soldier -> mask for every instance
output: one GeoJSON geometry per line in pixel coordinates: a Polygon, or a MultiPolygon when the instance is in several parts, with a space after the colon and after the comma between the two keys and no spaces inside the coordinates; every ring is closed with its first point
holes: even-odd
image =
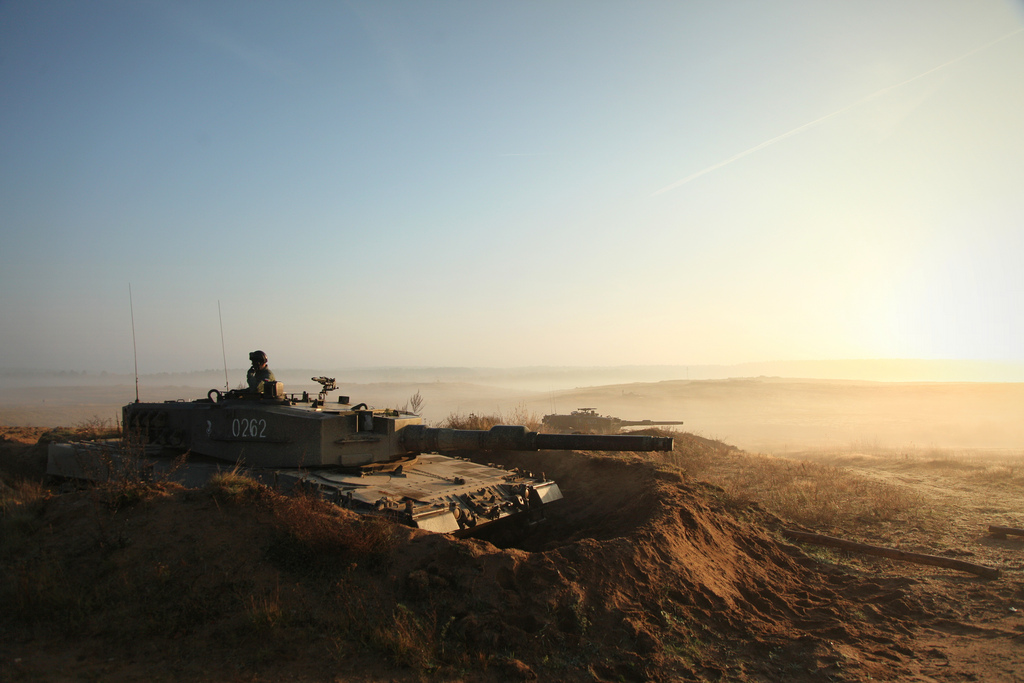
{"type": "Polygon", "coordinates": [[[267,381],[271,382],[276,381],[274,374],[268,367],[268,356],[261,350],[257,350],[249,354],[249,358],[253,366],[247,371],[247,381],[250,392],[261,393],[263,389],[263,383],[267,381]]]}

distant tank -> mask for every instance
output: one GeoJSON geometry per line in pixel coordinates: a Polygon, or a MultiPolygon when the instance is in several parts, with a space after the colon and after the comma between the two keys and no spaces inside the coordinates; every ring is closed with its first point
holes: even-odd
{"type": "MultiPolygon", "coordinates": [[[[487,431],[430,428],[414,413],[350,404],[346,395],[328,403],[327,394],[337,388],[333,378],[313,377],[323,388],[315,399],[309,393],[285,394],[281,382],[266,382],[262,393],[211,390],[204,400],[127,404],[123,409],[124,444],[118,448],[123,459],[134,442],[136,453],[145,447],[144,464],[156,474],[171,473],[188,486],[199,486],[228,463],[265,483],[287,489],[299,487],[362,513],[382,515],[430,531],[468,535],[498,520],[516,517],[532,522],[542,519],[544,506],[563,497],[557,485],[542,474],[507,470],[474,462],[466,458],[441,455],[436,451],[473,455],[483,451],[588,450],[609,451],[671,451],[672,438],[631,435],[620,436],[548,434],[532,432],[521,426],[496,426],[487,431]],[[156,451],[188,452],[184,466],[154,455],[156,451]]],[[[116,465],[112,445],[51,444],[48,456],[48,473],[55,476],[104,480],[116,465]]]]}
{"type": "Polygon", "coordinates": [[[625,427],[649,427],[669,425],[682,425],[683,421],[631,420],[625,420],[615,417],[599,415],[593,408],[579,408],[568,415],[560,414],[544,415],[542,422],[545,428],[557,432],[575,434],[615,434],[625,427]]]}

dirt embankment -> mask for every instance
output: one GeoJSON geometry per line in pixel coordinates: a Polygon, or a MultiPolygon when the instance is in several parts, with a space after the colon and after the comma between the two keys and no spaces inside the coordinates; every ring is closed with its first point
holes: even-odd
{"type": "MultiPolygon", "coordinates": [[[[922,662],[932,655],[915,651],[916,624],[943,618],[921,606],[906,579],[864,580],[819,563],[775,535],[776,521],[755,506],[736,507],[722,492],[633,456],[489,453],[488,460],[545,473],[560,484],[566,499],[552,506],[546,524],[529,534],[468,541],[382,524],[315,501],[286,498],[261,487],[221,487],[195,491],[155,487],[144,491],[104,490],[5,498],[0,623],[0,677],[4,680],[222,680],[226,681],[515,680],[925,680],[922,662]]],[[[0,452],[4,464],[38,461],[40,449],[7,433],[0,452]]],[[[711,441],[681,439],[683,449],[727,448],[711,441]]]]}

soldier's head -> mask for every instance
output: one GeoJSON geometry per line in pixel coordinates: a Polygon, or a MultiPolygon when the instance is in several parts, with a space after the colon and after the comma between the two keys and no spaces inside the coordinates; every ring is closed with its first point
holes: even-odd
{"type": "Polygon", "coordinates": [[[250,352],[249,357],[253,367],[258,369],[264,367],[268,361],[267,355],[261,350],[250,352]]]}

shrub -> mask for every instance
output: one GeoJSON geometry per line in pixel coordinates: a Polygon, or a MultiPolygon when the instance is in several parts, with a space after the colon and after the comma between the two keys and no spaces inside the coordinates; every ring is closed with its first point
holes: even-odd
{"type": "Polygon", "coordinates": [[[438,425],[443,428],[473,430],[487,430],[496,425],[519,425],[526,426],[529,431],[539,431],[541,423],[536,414],[529,412],[524,405],[520,405],[503,415],[500,411],[489,415],[477,415],[473,413],[466,415],[455,413],[451,414],[438,425]]]}
{"type": "Polygon", "coordinates": [[[236,469],[229,471],[216,473],[206,482],[206,487],[216,499],[222,502],[241,503],[256,501],[266,497],[269,492],[268,488],[251,477],[241,473],[236,469]]]}

